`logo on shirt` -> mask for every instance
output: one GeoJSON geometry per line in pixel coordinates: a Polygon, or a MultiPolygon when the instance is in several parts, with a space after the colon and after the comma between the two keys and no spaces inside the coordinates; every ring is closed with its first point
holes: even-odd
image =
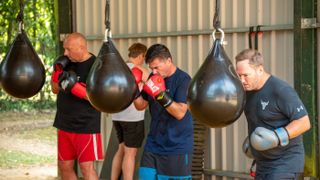
{"type": "Polygon", "coordinates": [[[299,112],[303,110],[304,109],[302,105],[299,106],[301,107],[297,107],[297,111],[299,112]]]}
{"type": "Polygon", "coordinates": [[[262,110],[265,110],[266,107],[269,103],[269,101],[264,102],[264,101],[261,100],[262,110]]]}

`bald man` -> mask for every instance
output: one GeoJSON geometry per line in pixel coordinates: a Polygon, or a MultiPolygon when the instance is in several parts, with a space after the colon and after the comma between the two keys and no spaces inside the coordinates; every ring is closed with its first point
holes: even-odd
{"type": "Polygon", "coordinates": [[[86,80],[91,67],[94,64],[95,56],[88,52],[86,39],[81,33],[72,33],[66,37],[63,44],[64,50],[64,55],[58,57],[53,64],[53,72],[51,78],[52,93],[57,94],[57,110],[53,126],[58,129],[58,166],[62,180],[76,180],[77,178],[74,168],[75,159],[78,161],[84,180],[97,180],[98,177],[94,168],[94,161],[103,159],[100,130],[100,121],[101,113],[94,109],[87,99],[86,88],[86,80]]]}

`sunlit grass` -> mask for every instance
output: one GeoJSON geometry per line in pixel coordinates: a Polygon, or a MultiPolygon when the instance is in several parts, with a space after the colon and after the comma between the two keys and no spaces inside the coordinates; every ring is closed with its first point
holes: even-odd
{"type": "Polygon", "coordinates": [[[30,165],[34,165],[51,164],[56,162],[56,156],[43,156],[37,155],[30,153],[19,151],[11,151],[3,149],[0,148],[0,167],[7,167],[5,168],[12,167],[10,168],[14,167],[30,165]]]}
{"type": "Polygon", "coordinates": [[[16,134],[16,137],[23,139],[35,139],[41,141],[43,141],[52,145],[53,143],[54,145],[57,141],[57,129],[52,126],[49,126],[51,127],[36,129],[24,131],[22,131],[16,134]]]}

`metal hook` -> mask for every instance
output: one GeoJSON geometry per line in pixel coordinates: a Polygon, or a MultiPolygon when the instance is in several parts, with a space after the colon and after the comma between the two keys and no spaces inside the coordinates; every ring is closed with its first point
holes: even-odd
{"type": "MultiPolygon", "coordinates": [[[[227,45],[228,44],[227,41],[224,41],[224,31],[220,28],[217,29],[221,34],[221,38],[220,41],[222,42],[219,42],[223,45],[227,45]]],[[[216,39],[215,34],[216,31],[216,28],[212,33],[213,43],[216,39]]]]}
{"type": "Polygon", "coordinates": [[[105,31],[104,42],[108,42],[108,37],[111,38],[112,36],[111,30],[107,29],[105,31]]]}
{"type": "MultiPolygon", "coordinates": [[[[224,31],[220,28],[217,29],[221,34],[221,42],[225,41],[224,40],[224,31]]],[[[214,41],[216,40],[215,34],[216,32],[216,28],[212,33],[213,42],[214,41]]]]}
{"type": "Polygon", "coordinates": [[[24,26],[23,21],[20,21],[19,24],[19,33],[23,33],[22,32],[24,28],[24,26]]]}

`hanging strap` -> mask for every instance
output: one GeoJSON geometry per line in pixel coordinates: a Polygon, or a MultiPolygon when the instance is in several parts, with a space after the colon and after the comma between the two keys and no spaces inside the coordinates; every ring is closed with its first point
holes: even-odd
{"type": "Polygon", "coordinates": [[[252,177],[256,177],[256,173],[254,169],[255,164],[256,166],[256,162],[257,161],[253,160],[250,168],[250,176],[252,177]]]}
{"type": "Polygon", "coordinates": [[[220,15],[220,0],[216,0],[215,12],[213,20],[213,26],[215,29],[219,29],[221,28],[220,15]]]}
{"type": "Polygon", "coordinates": [[[19,12],[17,16],[17,18],[16,18],[19,23],[19,32],[21,33],[24,27],[23,26],[24,12],[23,14],[24,8],[23,0],[19,0],[20,11],[19,12]]]}
{"type": "Polygon", "coordinates": [[[105,33],[104,42],[108,42],[108,39],[111,38],[112,34],[111,36],[110,23],[110,0],[106,0],[105,13],[105,22],[106,28],[105,33]]]}
{"type": "Polygon", "coordinates": [[[19,12],[17,16],[17,21],[19,22],[23,22],[24,16],[23,12],[24,10],[24,6],[22,0],[19,0],[20,11],[19,12]]]}
{"type": "Polygon", "coordinates": [[[110,0],[106,0],[105,15],[105,21],[106,29],[109,29],[110,31],[110,0]]]}

